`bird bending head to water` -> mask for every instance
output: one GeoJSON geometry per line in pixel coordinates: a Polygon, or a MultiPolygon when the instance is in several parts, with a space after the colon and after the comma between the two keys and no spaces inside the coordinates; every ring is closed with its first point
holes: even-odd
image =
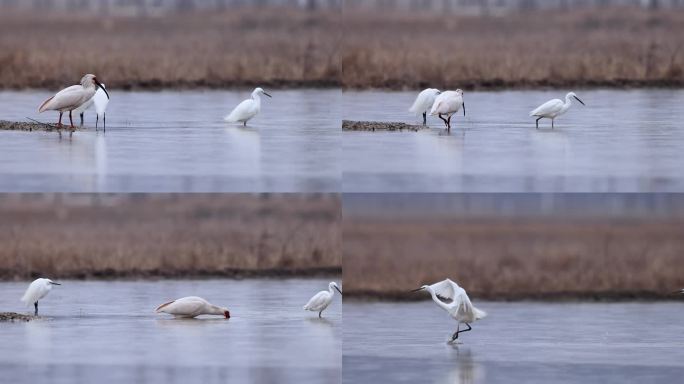
{"type": "Polygon", "coordinates": [[[200,315],[218,315],[223,316],[227,319],[230,318],[230,311],[226,308],[217,306],[210,303],[205,299],[195,296],[189,296],[165,303],[157,307],[155,311],[158,313],[165,313],[170,314],[177,318],[193,318],[200,315]]]}
{"type": "Polygon", "coordinates": [[[445,91],[438,95],[435,100],[430,112],[431,116],[437,115],[445,124],[447,131],[450,131],[450,123],[451,117],[459,111],[463,106],[463,114],[466,115],[463,92],[460,88],[454,91],[445,91]],[[447,116],[447,119],[446,119],[442,116],[447,116]]]}

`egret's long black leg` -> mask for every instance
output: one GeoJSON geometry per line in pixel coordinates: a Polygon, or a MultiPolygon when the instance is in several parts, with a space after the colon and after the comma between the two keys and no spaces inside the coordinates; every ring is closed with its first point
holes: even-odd
{"type": "Polygon", "coordinates": [[[539,120],[543,119],[541,118],[543,117],[540,117],[536,119],[536,129],[539,129],[539,120]]]}
{"type": "Polygon", "coordinates": [[[63,111],[62,113],[61,110],[59,116],[58,127],[60,127],[61,129],[62,124],[61,120],[62,120],[63,111]]]}
{"type": "Polygon", "coordinates": [[[84,122],[84,112],[80,113],[80,125],[83,126],[84,122]]]}
{"type": "Polygon", "coordinates": [[[248,121],[244,121],[243,124],[243,126],[247,127],[246,126],[246,122],[248,121]]]}
{"type": "Polygon", "coordinates": [[[319,318],[322,318],[322,311],[320,311],[319,314],[319,318]]]}
{"type": "Polygon", "coordinates": [[[73,123],[72,115],[72,112],[70,109],[69,114],[70,123],[70,127],[73,131],[74,126],[73,123]]]}
{"type": "Polygon", "coordinates": [[[98,130],[99,116],[99,114],[97,114],[96,117],[96,131],[98,130]]]}
{"type": "Polygon", "coordinates": [[[457,330],[452,336],[451,342],[452,340],[452,342],[456,340],[457,338],[458,340],[458,334],[460,333],[459,328],[460,328],[460,324],[461,323],[457,324],[457,330]]]}
{"type": "Polygon", "coordinates": [[[425,111],[423,114],[423,125],[426,125],[426,117],[427,115],[425,111]]]}
{"type": "Polygon", "coordinates": [[[444,122],[446,127],[448,127],[448,123],[447,120],[442,117],[442,114],[438,114],[439,118],[444,122]]]}
{"type": "Polygon", "coordinates": [[[34,313],[36,317],[38,314],[38,304],[37,300],[34,304],[35,310],[36,311],[34,313]]]}
{"type": "Polygon", "coordinates": [[[103,113],[103,131],[106,132],[106,113],[103,113]]]}
{"type": "Polygon", "coordinates": [[[552,119],[552,129],[554,129],[554,119],[552,119]]]}
{"type": "Polygon", "coordinates": [[[450,121],[452,116],[451,114],[448,118],[447,123],[447,128],[448,126],[447,130],[450,131],[450,121]]]}

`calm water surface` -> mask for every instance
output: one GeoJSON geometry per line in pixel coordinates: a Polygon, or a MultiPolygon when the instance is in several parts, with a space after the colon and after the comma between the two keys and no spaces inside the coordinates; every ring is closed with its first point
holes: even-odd
{"type": "MultiPolygon", "coordinates": [[[[339,154],[340,128],[339,98],[342,92],[335,90],[272,90],[273,98],[262,97],[262,112],[246,126],[225,123],[222,119],[239,102],[249,97],[250,91],[125,92],[110,90],[111,99],[107,113],[107,133],[95,132],[95,114],[86,112],[86,129],[60,138],[56,133],[18,132],[0,131],[0,191],[37,192],[51,191],[70,192],[321,192],[338,191],[340,186],[339,154]]],[[[4,92],[0,93],[0,119],[22,121],[28,117],[47,122],[57,122],[58,112],[37,113],[37,105],[53,94],[48,91],[4,92]]]]}
{"type": "MultiPolygon", "coordinates": [[[[0,323],[0,368],[3,382],[10,383],[212,383],[339,383],[341,372],[342,309],[339,295],[324,313],[325,318],[320,321],[315,313],[302,311],[302,307],[313,294],[326,288],[329,280],[309,279],[265,280],[237,280],[98,282],[64,281],[40,303],[40,312],[50,319],[22,323],[0,323]],[[154,308],[165,301],[188,295],[199,295],[216,304],[228,307],[231,312],[231,319],[204,316],[194,320],[176,320],[169,316],[154,313],[154,308]]],[[[0,311],[29,311],[18,301],[28,283],[0,283],[0,311]]]]}
{"type": "MultiPolygon", "coordinates": [[[[427,118],[432,130],[419,132],[344,132],[343,137],[343,190],[347,192],[461,192],[623,192],[684,191],[684,90],[577,90],[578,95],[587,105],[574,104],[568,113],[557,120],[555,129],[551,130],[549,120],[541,120],[541,130],[535,130],[533,118],[528,117],[529,111],[551,98],[564,98],[565,92],[555,91],[467,92],[465,96],[467,116],[460,115],[453,118],[451,135],[447,135],[440,119],[427,118]]],[[[417,92],[343,92],[343,115],[345,119],[358,120],[422,122],[422,117],[413,117],[407,111],[417,92]]]]}
{"type": "Polygon", "coordinates": [[[488,317],[473,324],[473,331],[461,334],[462,345],[450,345],[445,342],[455,330],[457,324],[433,303],[428,301],[408,304],[346,302],[344,306],[343,383],[603,383],[680,383],[684,370],[684,302],[648,303],[512,303],[480,302],[475,305],[489,313],[488,317]]]}

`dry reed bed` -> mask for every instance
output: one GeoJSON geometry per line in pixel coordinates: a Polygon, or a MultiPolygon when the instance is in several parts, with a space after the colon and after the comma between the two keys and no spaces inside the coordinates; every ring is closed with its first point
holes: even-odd
{"type": "Polygon", "coordinates": [[[672,291],[684,287],[684,221],[612,220],[580,220],[572,221],[532,219],[526,220],[483,219],[460,222],[441,220],[385,220],[349,219],[345,218],[343,229],[343,267],[346,297],[385,298],[410,300],[419,297],[407,293],[411,289],[449,277],[455,280],[476,297],[495,299],[542,299],[575,298],[611,299],[624,298],[673,298],[672,291]]]}
{"type": "Polygon", "coordinates": [[[54,88],[76,83],[84,73],[94,73],[110,88],[215,87],[252,86],[257,84],[265,86],[325,86],[338,85],[340,68],[338,50],[340,41],[339,12],[326,11],[314,12],[267,8],[257,11],[245,9],[222,13],[197,13],[157,18],[107,18],[79,15],[12,14],[0,11],[0,88],[54,88]]]}
{"type": "Polygon", "coordinates": [[[64,278],[169,276],[174,277],[199,276],[268,275],[340,273],[341,259],[339,198],[332,195],[230,195],[107,195],[7,196],[0,198],[0,279],[22,279],[42,275],[64,278]]]}
{"type": "Polygon", "coordinates": [[[652,11],[628,8],[606,8],[601,9],[554,12],[531,12],[486,18],[450,15],[365,12],[361,13],[345,8],[343,28],[342,65],[342,84],[349,88],[419,88],[430,86],[445,88],[471,88],[602,86],[684,86],[684,10],[652,11]]]}

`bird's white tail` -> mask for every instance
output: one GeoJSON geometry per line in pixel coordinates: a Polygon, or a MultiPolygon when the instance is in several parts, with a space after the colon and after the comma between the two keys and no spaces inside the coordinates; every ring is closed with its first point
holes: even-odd
{"type": "Polygon", "coordinates": [[[478,320],[483,318],[487,316],[487,313],[484,311],[480,310],[473,306],[473,312],[475,316],[475,319],[478,320]]]}

